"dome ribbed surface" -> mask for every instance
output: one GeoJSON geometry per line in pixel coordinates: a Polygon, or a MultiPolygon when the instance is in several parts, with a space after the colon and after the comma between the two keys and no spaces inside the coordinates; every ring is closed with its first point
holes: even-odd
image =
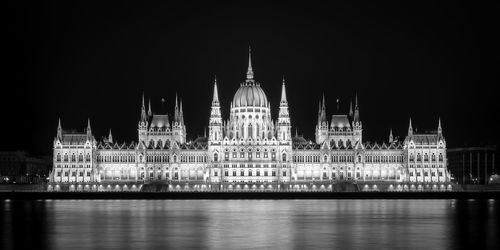
{"type": "Polygon", "coordinates": [[[233,103],[234,107],[267,107],[267,98],[264,92],[260,86],[252,84],[253,85],[243,85],[239,88],[235,94],[233,99],[233,103]]]}

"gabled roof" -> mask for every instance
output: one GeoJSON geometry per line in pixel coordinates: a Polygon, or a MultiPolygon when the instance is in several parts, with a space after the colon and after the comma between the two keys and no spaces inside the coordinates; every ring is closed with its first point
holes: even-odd
{"type": "Polygon", "coordinates": [[[425,145],[432,144],[437,144],[438,142],[438,135],[436,134],[414,134],[412,137],[412,138],[416,145],[417,144],[421,144],[425,145]]]}
{"type": "Polygon", "coordinates": [[[87,140],[87,135],[85,134],[80,133],[77,133],[73,134],[62,134],[62,138],[61,143],[64,145],[80,145],[85,144],[85,143],[87,140]]]}
{"type": "Polygon", "coordinates": [[[296,143],[292,144],[292,149],[312,150],[316,150],[321,149],[321,145],[313,142],[308,142],[306,143],[296,143]]]}
{"type": "Polygon", "coordinates": [[[155,127],[159,128],[168,127],[169,125],[169,120],[168,115],[153,115],[151,122],[151,126],[149,127],[155,127]]]}
{"type": "Polygon", "coordinates": [[[351,128],[351,126],[347,115],[342,115],[336,114],[338,115],[332,115],[332,118],[330,126],[334,128],[351,128]]]}
{"type": "Polygon", "coordinates": [[[206,143],[190,142],[188,143],[184,143],[179,145],[179,148],[182,150],[205,150],[207,149],[207,145],[206,143]]]}

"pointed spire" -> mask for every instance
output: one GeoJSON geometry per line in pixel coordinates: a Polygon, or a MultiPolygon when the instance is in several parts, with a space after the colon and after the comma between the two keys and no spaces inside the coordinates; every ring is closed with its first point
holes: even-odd
{"type": "Polygon", "coordinates": [[[389,143],[393,143],[393,138],[392,127],[390,130],[389,141],[389,143]]]}
{"type": "Polygon", "coordinates": [[[413,135],[413,130],[412,126],[411,117],[409,118],[409,122],[408,135],[411,136],[413,135]]]}
{"type": "Polygon", "coordinates": [[[176,91],[175,101],[174,116],[174,123],[177,122],[179,122],[179,115],[178,100],[178,96],[176,91]]]}
{"type": "Polygon", "coordinates": [[[144,91],[142,94],[142,99],[141,114],[141,119],[140,117],[141,121],[140,119],[141,122],[146,122],[147,119],[146,114],[145,104],[144,97],[144,91]]]}
{"type": "Polygon", "coordinates": [[[219,104],[218,92],[216,76],[214,78],[214,86],[213,95],[212,106],[218,106],[219,104]]]}
{"type": "Polygon", "coordinates": [[[442,130],[440,116],[438,119],[438,136],[442,136],[442,130]]]}
{"type": "Polygon", "coordinates": [[[282,89],[281,98],[281,102],[282,104],[286,104],[287,102],[286,94],[285,83],[285,79],[283,75],[282,89]]]}
{"type": "Polygon", "coordinates": [[[144,91],[142,94],[142,108],[145,108],[144,93],[144,91]]]}
{"type": "Polygon", "coordinates": [[[352,100],[351,100],[349,108],[349,115],[352,119],[354,113],[353,112],[352,100]]]}
{"type": "Polygon", "coordinates": [[[202,137],[207,137],[206,130],[206,126],[204,129],[204,136],[202,137]]]}
{"type": "Polygon", "coordinates": [[[356,92],[355,99],[355,103],[354,118],[354,122],[357,123],[361,124],[359,111],[358,100],[357,94],[356,92]]]}
{"type": "Polygon", "coordinates": [[[298,130],[297,127],[295,133],[296,131],[295,136],[296,137],[298,137],[298,130]]]}
{"type": "Polygon", "coordinates": [[[148,103],[148,116],[151,116],[152,115],[151,102],[149,98],[148,103]]]}
{"type": "Polygon", "coordinates": [[[337,113],[340,113],[340,99],[338,98],[336,99],[337,107],[337,113]]]}
{"type": "Polygon", "coordinates": [[[325,96],[323,92],[322,101],[322,110],[325,110],[326,109],[325,104],[325,96]]]}
{"type": "Polygon", "coordinates": [[[62,119],[58,118],[58,124],[57,133],[57,137],[58,139],[62,139],[62,133],[61,120],[62,119]]]}
{"type": "Polygon", "coordinates": [[[175,102],[175,109],[178,109],[178,95],[176,91],[175,102]]]}
{"type": "Polygon", "coordinates": [[[113,139],[111,129],[110,127],[108,138],[108,142],[111,143],[113,143],[113,139]]]}
{"type": "Polygon", "coordinates": [[[247,76],[247,80],[253,80],[254,75],[251,62],[251,49],[249,45],[249,48],[248,65],[247,76]]]}
{"type": "Polygon", "coordinates": [[[322,101],[322,102],[319,114],[319,121],[318,123],[320,124],[324,122],[326,122],[326,112],[325,97],[323,92],[322,101]]]}
{"type": "Polygon", "coordinates": [[[90,122],[90,118],[88,118],[87,130],[86,130],[88,138],[89,137],[92,135],[90,122]]]}

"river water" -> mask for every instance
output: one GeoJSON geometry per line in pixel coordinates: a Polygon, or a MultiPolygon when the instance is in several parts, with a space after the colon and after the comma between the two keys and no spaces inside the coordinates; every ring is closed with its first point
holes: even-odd
{"type": "Polygon", "coordinates": [[[493,249],[499,246],[499,222],[500,200],[494,200],[52,200],[24,201],[0,200],[2,249],[198,249],[316,249],[320,248],[339,249],[493,249]]]}

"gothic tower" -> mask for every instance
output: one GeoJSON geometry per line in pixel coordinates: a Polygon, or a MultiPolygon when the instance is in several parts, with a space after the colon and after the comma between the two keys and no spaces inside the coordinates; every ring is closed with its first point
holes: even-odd
{"type": "Polygon", "coordinates": [[[288,108],[288,104],[286,96],[285,80],[283,77],[282,90],[279,110],[278,123],[278,140],[282,143],[290,142],[291,140],[291,126],[288,108]]]}
{"type": "Polygon", "coordinates": [[[212,103],[209,124],[209,139],[208,137],[209,144],[218,144],[223,139],[222,124],[222,119],[221,115],[219,98],[218,97],[217,81],[215,78],[214,83],[213,98],[212,103]]]}

